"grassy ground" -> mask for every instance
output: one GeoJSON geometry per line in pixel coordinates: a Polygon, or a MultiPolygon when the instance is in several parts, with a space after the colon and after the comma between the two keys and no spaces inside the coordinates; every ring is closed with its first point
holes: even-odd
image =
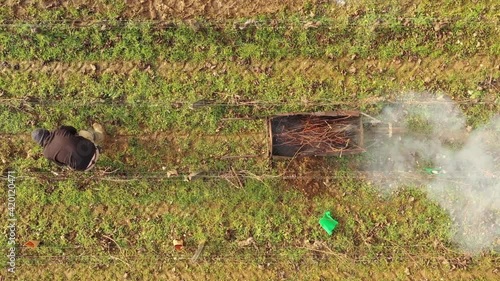
{"type": "MultiPolygon", "coordinates": [[[[321,280],[342,279],[410,280],[460,279],[493,280],[499,276],[498,253],[491,251],[470,257],[451,243],[450,218],[438,205],[426,198],[419,186],[402,186],[399,191],[385,198],[352,167],[364,157],[320,159],[268,162],[265,117],[283,112],[353,109],[374,113],[405,92],[414,91],[451,96],[466,114],[469,126],[477,127],[499,112],[500,41],[498,7],[493,0],[475,3],[448,1],[347,1],[347,6],[321,1],[273,3],[267,7],[227,6],[200,8],[197,4],[168,8],[100,1],[90,7],[76,1],[64,6],[55,1],[13,1],[0,9],[0,141],[1,171],[16,171],[17,260],[15,278],[22,280],[90,280],[206,279],[211,280],[321,280]],[[48,163],[28,135],[34,127],[52,128],[65,123],[82,129],[96,121],[102,123],[110,134],[97,168],[89,173],[71,173],[48,163]],[[329,238],[316,222],[327,209],[341,222],[334,235],[329,238]],[[206,246],[196,262],[189,261],[203,240],[206,246]],[[174,251],[172,239],[185,239],[183,251],[174,251]],[[35,250],[21,245],[28,240],[42,241],[35,250]]],[[[0,240],[4,254],[0,260],[7,264],[7,227],[0,240]]],[[[7,188],[1,189],[0,196],[7,200],[7,188]]],[[[13,277],[5,267],[0,276],[13,277]]]]}

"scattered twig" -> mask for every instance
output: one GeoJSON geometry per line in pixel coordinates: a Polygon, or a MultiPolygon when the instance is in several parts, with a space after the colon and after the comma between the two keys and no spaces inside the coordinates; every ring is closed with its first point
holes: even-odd
{"type": "Polygon", "coordinates": [[[101,234],[101,236],[113,242],[118,248],[121,253],[122,250],[118,243],[112,238],[104,234],[101,234]]]}
{"type": "Polygon", "coordinates": [[[107,168],[101,172],[105,175],[109,174],[113,174],[120,170],[121,169],[117,168],[113,170],[109,171],[110,168],[109,167],[105,167],[107,168]]]}
{"type": "Polygon", "coordinates": [[[239,187],[239,188],[243,188],[243,185],[240,179],[238,174],[236,172],[234,168],[234,167],[231,166],[231,170],[238,183],[239,187]]]}
{"type": "Polygon", "coordinates": [[[297,151],[301,151],[302,149],[313,150],[325,153],[332,152],[338,152],[342,153],[342,151],[351,148],[359,148],[351,139],[355,138],[358,131],[357,122],[348,119],[352,116],[348,116],[341,118],[331,118],[311,116],[306,118],[298,120],[293,126],[281,126],[281,132],[275,135],[277,144],[283,146],[287,146],[302,147],[297,151]]]}
{"type": "Polygon", "coordinates": [[[190,260],[191,263],[195,263],[201,254],[205,246],[206,242],[207,241],[202,241],[198,246],[198,247],[194,255],[193,256],[190,260]]]}
{"type": "Polygon", "coordinates": [[[304,249],[315,252],[322,253],[328,255],[330,255],[338,257],[344,259],[348,260],[348,257],[344,254],[337,253],[333,251],[329,248],[328,249],[327,247],[328,251],[316,249],[309,247],[297,247],[303,249],[304,249]]]}
{"type": "Polygon", "coordinates": [[[241,187],[237,185],[230,180],[228,175],[221,175],[221,177],[225,180],[232,186],[238,189],[242,188],[241,187]]]}
{"type": "Polygon", "coordinates": [[[117,257],[113,256],[110,255],[110,258],[116,260],[120,261],[126,265],[130,268],[130,264],[122,259],[117,257]]]}
{"type": "Polygon", "coordinates": [[[375,121],[373,122],[374,124],[383,123],[382,121],[367,114],[362,112],[360,112],[360,114],[373,120],[375,121]]]}

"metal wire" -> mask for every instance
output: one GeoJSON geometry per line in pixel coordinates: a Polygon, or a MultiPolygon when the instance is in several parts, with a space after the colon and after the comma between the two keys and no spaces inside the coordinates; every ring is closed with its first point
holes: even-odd
{"type": "MultiPolygon", "coordinates": [[[[236,254],[237,253],[226,254],[206,254],[199,259],[199,262],[213,261],[236,262],[255,260],[256,255],[265,261],[283,261],[282,252],[289,250],[304,250],[311,253],[315,252],[329,256],[351,261],[352,262],[371,262],[381,259],[376,255],[370,258],[366,256],[360,257],[346,253],[336,252],[327,247],[323,250],[305,246],[281,246],[276,248],[278,251],[262,253],[258,248],[246,248],[238,247],[246,253],[236,254]]],[[[41,262],[45,264],[58,263],[61,261],[53,261],[55,258],[63,261],[72,260],[79,260],[78,263],[90,263],[92,259],[97,260],[110,260],[108,259],[118,260],[123,262],[131,260],[148,259],[152,259],[164,261],[183,261],[192,259],[192,254],[187,251],[183,253],[177,253],[176,255],[158,251],[148,251],[138,254],[122,254],[120,249],[115,252],[117,253],[99,254],[95,255],[73,254],[64,253],[63,255],[42,255],[38,256],[30,255],[17,255],[23,264],[36,264],[35,260],[39,261],[42,259],[49,259],[41,262]],[[81,260],[88,259],[85,261],[81,260]]],[[[406,257],[412,257],[417,256],[426,260],[442,260],[444,255],[427,255],[420,253],[410,253],[406,251],[402,252],[397,251],[400,255],[395,259],[406,257]]],[[[396,249],[401,249],[402,245],[391,244],[389,245],[371,245],[381,251],[393,251],[396,249]]],[[[469,257],[468,253],[463,253],[441,246],[441,250],[444,250],[453,256],[469,257]]],[[[418,244],[411,244],[405,243],[404,248],[431,248],[434,246],[418,244]]],[[[493,261],[499,260],[500,257],[496,257],[494,248],[492,248],[493,252],[491,257],[493,261]]],[[[124,247],[120,246],[121,249],[138,249],[138,247],[124,247]]],[[[220,246],[205,245],[205,248],[215,247],[219,250],[220,246]]]]}
{"type": "MultiPolygon", "coordinates": [[[[377,256],[371,258],[363,257],[353,257],[345,253],[336,252],[330,249],[321,250],[303,246],[278,246],[278,251],[262,253],[258,248],[239,248],[246,252],[242,254],[231,253],[233,254],[209,254],[201,257],[198,261],[214,261],[218,260],[231,261],[246,261],[255,259],[255,255],[267,261],[272,260],[277,261],[281,261],[280,257],[284,251],[291,250],[305,250],[309,252],[319,252],[332,257],[337,257],[355,262],[372,261],[379,259],[377,256]]],[[[25,260],[56,259],[64,260],[99,259],[116,259],[118,256],[120,259],[131,260],[146,259],[151,258],[158,260],[182,261],[191,259],[191,254],[184,250],[184,253],[179,253],[175,255],[157,251],[148,251],[138,254],[121,254],[121,251],[117,249],[116,253],[109,253],[106,255],[99,253],[96,255],[92,255],[64,253],[63,255],[41,255],[37,256],[31,255],[17,255],[20,259],[25,260]]],[[[402,245],[392,245],[371,245],[374,247],[384,251],[402,248],[402,245]]],[[[407,248],[430,248],[433,246],[418,244],[408,244],[403,245],[407,248]]],[[[427,255],[424,259],[442,259],[443,255],[427,255]]],[[[449,252],[458,255],[465,255],[462,253],[454,252],[452,249],[443,248],[449,252]]],[[[139,247],[125,247],[120,246],[121,249],[138,249],[139,247]]],[[[214,248],[219,249],[219,246],[205,245],[205,248],[214,248]]],[[[410,253],[401,253],[401,257],[411,255],[410,253]]],[[[42,263],[57,263],[57,261],[45,261],[42,263]]],[[[414,255],[423,256],[419,253],[415,253],[414,255]]],[[[40,246],[46,248],[49,246],[40,246]]]]}
{"type": "MultiPolygon", "coordinates": [[[[177,28],[176,24],[183,24],[188,25],[192,23],[194,19],[188,20],[154,20],[150,19],[146,20],[136,19],[91,19],[91,21],[79,19],[62,19],[58,20],[54,19],[38,20],[34,19],[29,21],[7,20],[0,22],[0,26],[6,27],[33,26],[52,26],[64,24],[70,24],[74,27],[84,27],[108,24],[133,24],[156,25],[164,25],[164,28],[177,28]]],[[[267,20],[259,19],[258,20],[251,17],[237,20],[209,19],[197,22],[203,26],[214,27],[220,27],[224,25],[238,24],[255,25],[270,25],[275,28],[276,25],[297,24],[307,24],[312,22],[316,22],[322,25],[334,23],[338,23],[327,18],[319,17],[312,17],[305,19],[293,19],[289,20],[272,18],[267,20]]],[[[394,22],[385,22],[383,16],[370,21],[361,17],[359,20],[350,22],[341,22],[340,24],[344,26],[348,26],[365,25],[372,22],[377,22],[377,25],[387,25],[394,26],[394,22]]],[[[399,16],[388,19],[397,19],[398,21],[409,20],[420,20],[424,19],[430,21],[442,20],[444,18],[428,17],[403,17],[399,16]]]]}
{"type": "MultiPolygon", "coordinates": [[[[167,175],[168,171],[146,172],[137,173],[133,171],[123,172],[119,176],[103,175],[102,171],[95,171],[95,173],[78,175],[78,180],[85,180],[119,182],[130,182],[142,180],[158,180],[163,182],[174,181],[189,182],[197,179],[216,180],[241,179],[267,180],[278,179],[283,180],[306,179],[324,180],[335,179],[362,179],[369,180],[371,176],[377,176],[382,183],[386,179],[411,179],[421,181],[435,179],[454,184],[471,185],[470,183],[466,183],[460,180],[471,178],[465,176],[461,177],[453,176],[453,178],[447,178],[446,175],[430,175],[423,171],[363,171],[333,172],[335,175],[326,175],[323,173],[303,173],[299,174],[291,172],[283,172],[279,174],[257,174],[247,171],[229,171],[191,173],[189,174],[167,175]]],[[[15,179],[32,179],[56,181],[75,180],[75,177],[65,175],[63,171],[59,173],[52,171],[40,171],[38,172],[27,172],[28,175],[18,175],[15,179]],[[51,176],[50,179],[40,177],[44,177],[51,176]]],[[[476,177],[478,179],[500,179],[500,174],[492,174],[476,177]]],[[[4,180],[8,177],[2,176],[4,180]]]]}
{"type": "MultiPolygon", "coordinates": [[[[125,101],[101,100],[95,100],[91,101],[74,99],[68,100],[52,99],[36,100],[32,100],[24,98],[2,98],[0,102],[7,106],[9,102],[15,103],[50,106],[57,106],[61,104],[77,106],[90,106],[100,104],[117,106],[144,106],[148,107],[167,106],[186,106],[193,109],[205,107],[217,107],[215,106],[228,107],[259,106],[290,105],[290,101],[268,101],[260,100],[242,101],[228,102],[208,101],[202,104],[198,102],[192,103],[180,102],[154,102],[146,100],[141,100],[129,102],[125,101]]],[[[382,102],[389,104],[467,104],[500,105],[499,102],[491,101],[478,101],[470,99],[448,101],[444,100],[422,101],[396,101],[384,101],[377,99],[367,98],[354,101],[335,101],[326,99],[310,101],[294,101],[296,104],[291,105],[317,106],[330,106],[341,105],[355,107],[362,105],[371,105],[378,104],[382,102]]],[[[23,94],[27,96],[28,94],[23,94]]]]}

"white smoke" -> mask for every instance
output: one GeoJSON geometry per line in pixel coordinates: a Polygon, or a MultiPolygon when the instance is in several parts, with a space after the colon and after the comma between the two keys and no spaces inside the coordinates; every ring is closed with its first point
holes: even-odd
{"type": "Polygon", "coordinates": [[[464,250],[471,253],[477,253],[483,250],[500,248],[500,116],[495,116],[487,125],[474,130],[466,127],[466,120],[459,108],[449,99],[422,94],[409,94],[401,101],[385,108],[378,119],[384,122],[368,128],[368,138],[376,141],[368,150],[368,159],[365,169],[371,180],[388,193],[405,184],[415,184],[425,186],[429,198],[439,203],[449,214],[453,223],[454,241],[464,250]]]}

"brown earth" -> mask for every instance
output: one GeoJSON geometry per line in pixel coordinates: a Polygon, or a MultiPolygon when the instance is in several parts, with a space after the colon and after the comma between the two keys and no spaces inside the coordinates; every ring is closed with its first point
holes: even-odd
{"type": "Polygon", "coordinates": [[[9,8],[12,16],[17,19],[23,19],[30,18],[30,9],[34,8],[39,11],[61,9],[67,9],[86,10],[92,13],[112,14],[116,11],[119,13],[117,18],[159,20],[188,19],[199,17],[211,19],[225,19],[247,17],[252,17],[257,15],[274,13],[282,11],[297,11],[304,7],[305,3],[314,3],[320,1],[290,0],[285,1],[275,0],[255,0],[251,1],[229,0],[225,1],[221,0],[126,0],[124,4],[112,3],[115,1],[92,1],[76,0],[72,1],[50,0],[7,0],[6,6],[9,8]]]}
{"type": "Polygon", "coordinates": [[[263,14],[273,13],[284,10],[297,10],[304,6],[307,1],[299,0],[289,0],[285,1],[275,0],[258,0],[250,1],[230,0],[226,1],[216,0],[193,0],[189,1],[177,0],[164,0],[160,1],[156,0],[138,1],[128,0],[126,9],[123,15],[128,18],[144,18],[165,20],[169,20],[173,18],[178,18],[185,19],[203,16],[209,18],[223,18],[225,19],[239,17],[248,17],[263,14]]]}
{"type": "Polygon", "coordinates": [[[296,158],[285,160],[279,160],[280,163],[275,163],[282,168],[281,173],[287,187],[298,190],[305,194],[309,198],[313,198],[316,196],[324,195],[328,193],[327,188],[332,175],[334,174],[335,167],[326,163],[327,162],[324,157],[306,157],[302,158],[296,158]]]}

